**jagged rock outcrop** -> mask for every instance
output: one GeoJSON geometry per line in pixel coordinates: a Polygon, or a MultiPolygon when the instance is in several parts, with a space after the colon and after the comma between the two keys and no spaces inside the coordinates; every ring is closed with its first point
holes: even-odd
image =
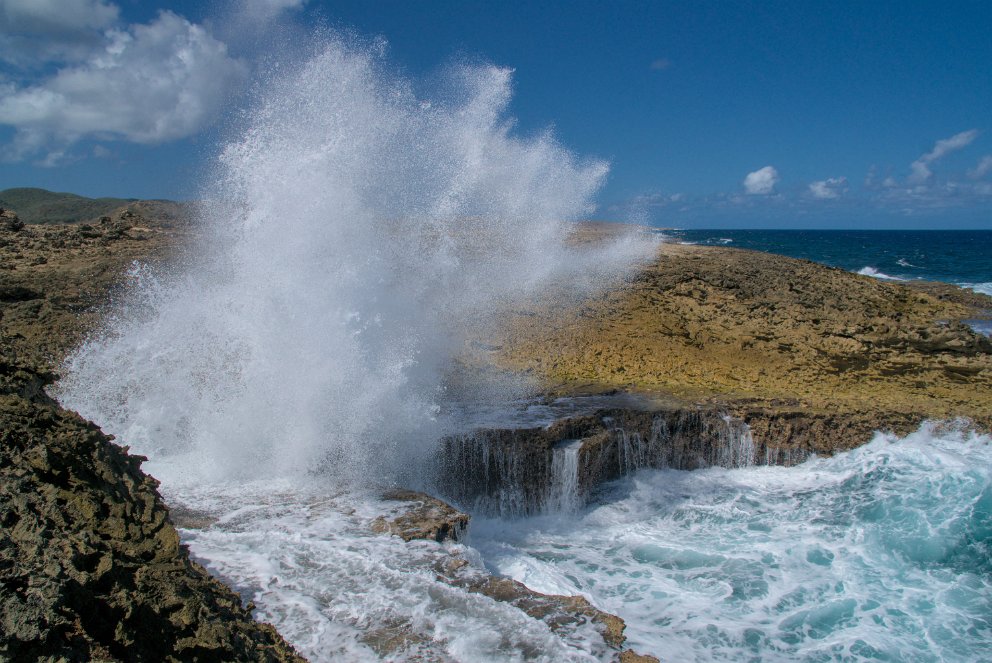
{"type": "MultiPolygon", "coordinates": [[[[471,565],[456,553],[435,562],[434,569],[437,579],[451,585],[513,606],[533,618],[545,622],[553,632],[564,633],[591,623],[600,634],[606,646],[613,651],[615,659],[622,662],[649,663],[658,659],[624,649],[626,624],[620,617],[598,609],[582,596],[549,595],[537,592],[510,578],[494,576],[471,565]]],[[[401,503],[400,512],[375,518],[371,526],[375,532],[398,535],[405,540],[424,539],[439,542],[456,539],[468,529],[469,516],[441,500],[421,492],[395,489],[383,496],[387,499],[401,503]]],[[[422,638],[404,624],[397,624],[365,634],[363,641],[381,654],[389,655],[422,638]]]]}
{"type": "Polygon", "coordinates": [[[0,207],[0,229],[15,232],[19,231],[24,228],[24,224],[13,210],[8,210],[0,207]]]}
{"type": "Polygon", "coordinates": [[[370,527],[377,533],[388,533],[396,535],[406,541],[417,539],[432,540],[438,542],[449,540],[458,540],[468,526],[469,516],[438,499],[421,492],[406,490],[394,490],[383,495],[385,499],[404,503],[401,512],[391,517],[381,516],[375,519],[370,527]]]}
{"type": "Polygon", "coordinates": [[[0,660],[23,661],[303,661],[271,626],[255,622],[237,595],[189,559],[157,490],[157,482],[140,471],[141,458],[115,445],[94,425],[59,407],[46,396],[42,387],[54,377],[16,359],[8,344],[0,344],[0,660]]]}
{"type": "Polygon", "coordinates": [[[690,470],[714,466],[731,468],[758,465],[793,465],[805,461],[811,454],[826,455],[863,444],[879,429],[905,435],[917,426],[917,418],[907,413],[902,419],[784,409],[742,408],[734,414],[716,406],[646,407],[642,409],[603,409],[590,414],[561,419],[546,427],[487,429],[445,438],[437,448],[438,490],[454,502],[485,513],[512,516],[580,508],[600,485],[645,467],[690,470]]]}

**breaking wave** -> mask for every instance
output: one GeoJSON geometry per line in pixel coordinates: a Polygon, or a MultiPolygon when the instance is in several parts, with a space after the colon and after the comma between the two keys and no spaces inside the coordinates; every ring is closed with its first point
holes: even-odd
{"type": "Polygon", "coordinates": [[[521,138],[508,114],[512,84],[511,70],[489,65],[452,65],[430,89],[390,71],[382,41],[330,39],[297,64],[273,67],[204,186],[199,240],[186,264],[167,271],[135,266],[126,303],[111,312],[106,328],[83,345],[66,362],[57,397],[147,456],[186,456],[191,477],[254,477],[320,471],[358,482],[407,480],[444,426],[438,407],[448,396],[447,377],[469,331],[496,323],[500,308],[556,283],[575,293],[614,279],[655,244],[647,233],[584,249],[573,247],[574,222],[594,211],[593,198],[608,172],[604,162],[573,156],[548,132],[521,138]]]}

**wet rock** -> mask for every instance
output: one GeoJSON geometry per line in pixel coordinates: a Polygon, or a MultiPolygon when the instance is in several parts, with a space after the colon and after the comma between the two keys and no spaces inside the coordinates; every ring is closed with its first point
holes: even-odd
{"type": "Polygon", "coordinates": [[[400,514],[390,518],[379,516],[371,525],[372,530],[378,533],[387,533],[399,536],[405,541],[421,539],[443,542],[447,540],[458,540],[467,529],[470,517],[440,500],[420,492],[404,490],[395,490],[383,495],[385,499],[404,503],[400,514]]]}
{"type": "MultiPolygon", "coordinates": [[[[533,618],[545,622],[555,633],[564,634],[590,624],[599,632],[606,646],[621,655],[632,655],[623,650],[625,623],[621,618],[598,609],[582,596],[547,595],[537,592],[510,578],[495,576],[473,566],[455,552],[438,560],[434,567],[438,579],[451,585],[513,606],[533,618]]],[[[399,535],[406,541],[421,539],[442,542],[451,538],[451,532],[467,531],[469,517],[441,500],[419,492],[397,489],[386,494],[383,498],[403,503],[401,514],[377,518],[372,525],[374,531],[399,535]]],[[[363,634],[362,641],[384,656],[430,644],[408,624],[399,622],[363,634]]],[[[633,658],[629,661],[653,660],[633,658]]]]}
{"type": "Polygon", "coordinates": [[[443,439],[437,451],[437,490],[447,498],[474,511],[509,517],[581,507],[600,485],[643,468],[665,468],[689,470],[715,466],[732,468],[759,465],[796,465],[814,454],[826,455],[866,443],[875,431],[885,430],[904,435],[918,427],[919,415],[896,412],[837,413],[812,411],[789,403],[759,406],[742,405],[732,412],[712,405],[642,409],[603,409],[590,414],[562,419],[549,426],[519,429],[487,429],[443,439]],[[563,462],[563,454],[575,454],[570,463],[563,462]]]}
{"type": "Polygon", "coordinates": [[[545,622],[555,633],[563,633],[590,624],[599,632],[608,648],[620,651],[625,641],[625,623],[621,618],[598,609],[582,596],[547,595],[532,590],[522,583],[509,578],[494,576],[480,571],[459,558],[453,557],[445,565],[437,565],[438,579],[471,592],[483,595],[495,600],[512,605],[533,618],[545,622]]]}
{"type": "Polygon", "coordinates": [[[55,405],[40,388],[54,377],[18,360],[7,344],[0,344],[0,660],[253,661],[302,661],[270,625],[256,623],[238,596],[189,559],[157,491],[157,482],[140,471],[142,459],[117,446],[93,424],[55,405]]]}

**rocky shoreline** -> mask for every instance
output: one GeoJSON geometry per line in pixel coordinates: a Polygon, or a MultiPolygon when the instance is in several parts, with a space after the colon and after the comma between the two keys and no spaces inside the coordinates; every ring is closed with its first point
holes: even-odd
{"type": "Polygon", "coordinates": [[[551,299],[514,310],[509,324],[477,342],[490,350],[484,360],[537,377],[552,394],[594,393],[615,390],[640,393],[677,407],[716,407],[747,422],[757,438],[776,446],[800,446],[821,453],[861,445],[875,429],[906,433],[925,419],[969,418],[981,429],[992,427],[992,341],[962,321],[992,317],[992,298],[946,284],[894,284],[805,261],[743,249],[665,244],[654,261],[646,265],[628,283],[577,303],[551,299]]]}
{"type": "MultiPolygon", "coordinates": [[[[41,362],[54,349],[64,350],[57,336],[41,342],[44,330],[25,327],[26,310],[45,323],[70,315],[75,299],[37,291],[6,278],[2,284],[4,333],[0,341],[0,629],[0,659],[67,661],[304,661],[270,625],[258,623],[250,615],[254,607],[190,559],[157,489],[158,483],[139,469],[144,459],[115,444],[93,424],[58,406],[43,390],[57,377],[41,362]]],[[[37,236],[57,241],[78,231],[62,228],[50,233],[29,229],[21,241],[35,243],[37,236]]],[[[106,274],[113,266],[105,265],[95,273],[106,274]]],[[[97,291],[102,284],[90,282],[86,284],[97,291]]],[[[55,324],[53,332],[71,327],[55,324]]],[[[14,258],[27,258],[21,250],[14,258]]]]}
{"type": "MultiPolygon", "coordinates": [[[[694,468],[715,465],[789,464],[865,443],[874,430],[911,431],[925,418],[968,420],[964,425],[992,429],[992,343],[960,321],[992,316],[992,299],[943,284],[890,284],[804,261],[733,249],[668,245],[628,283],[580,302],[550,298],[507,312],[508,325],[472,340],[466,364],[527,372],[549,396],[622,391],[642,395],[644,407],[603,409],[540,427],[484,431],[443,441],[438,453],[439,495],[479,511],[517,515],[582,503],[602,483],[640,467],[694,468]],[[566,471],[575,477],[565,493],[559,484],[566,471]]],[[[0,657],[82,660],[303,660],[270,626],[255,622],[239,597],[190,559],[171,521],[202,527],[193,514],[169,513],[140,460],[77,415],[60,408],[43,392],[63,356],[99,321],[100,307],[114,293],[131,263],[174,259],[191,232],[182,207],[138,202],[92,222],[76,225],[25,226],[7,212],[0,230],[0,428],[0,625],[0,657]]],[[[454,556],[435,573],[447,583],[512,604],[555,629],[584,620],[599,624],[605,641],[622,661],[652,660],[623,649],[622,621],[575,597],[542,596],[511,580],[482,574],[454,556]]],[[[410,505],[403,515],[369,523],[381,534],[442,541],[467,528],[468,516],[429,496],[401,491],[390,497],[410,505]]],[[[413,635],[400,631],[373,636],[384,655],[413,635]]],[[[610,230],[589,225],[579,241],[593,241],[610,230]]]]}
{"type": "Polygon", "coordinates": [[[19,361],[9,347],[0,347],[0,520],[4,532],[0,538],[0,657],[5,660],[208,661],[238,660],[303,661],[270,625],[256,623],[251,617],[252,605],[243,606],[241,598],[189,558],[157,489],[157,482],[139,469],[143,458],[129,454],[91,423],[55,405],[42,390],[53,377],[19,361]]]}

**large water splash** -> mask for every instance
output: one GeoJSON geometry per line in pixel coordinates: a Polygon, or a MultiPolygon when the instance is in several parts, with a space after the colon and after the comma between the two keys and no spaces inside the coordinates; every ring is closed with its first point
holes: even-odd
{"type": "Polygon", "coordinates": [[[223,478],[324,471],[350,478],[399,480],[440,433],[438,406],[445,397],[445,374],[469,327],[491,324],[498,307],[558,282],[584,289],[620,273],[646,246],[636,239],[582,252],[570,247],[571,222],[592,212],[591,201],[608,171],[604,162],[578,160],[547,134],[518,138],[506,111],[511,95],[511,71],[493,66],[450,66],[433,94],[419,94],[414,83],[390,72],[380,42],[360,45],[333,38],[296,66],[281,65],[262,85],[237,137],[222,149],[204,199],[213,201],[202,214],[203,241],[185,267],[168,273],[135,267],[128,302],[111,316],[105,329],[68,358],[59,399],[152,458],[186,458],[190,472],[223,478]]]}

